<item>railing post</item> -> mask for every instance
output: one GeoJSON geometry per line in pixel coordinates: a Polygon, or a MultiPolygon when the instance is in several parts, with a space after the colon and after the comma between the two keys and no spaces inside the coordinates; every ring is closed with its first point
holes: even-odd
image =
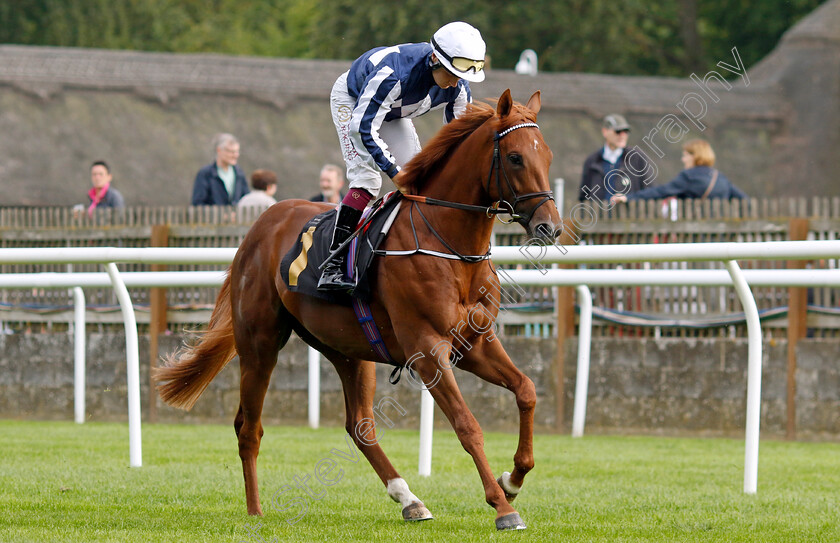
{"type": "MultiPolygon", "coordinates": [[[[157,367],[159,355],[159,335],[165,332],[167,325],[167,289],[162,287],[154,287],[149,290],[150,306],[150,320],[149,333],[150,337],[149,358],[149,395],[148,399],[149,409],[148,417],[150,422],[157,422],[157,397],[156,384],[153,377],[153,370],[157,367]]],[[[150,245],[154,247],[168,247],[169,229],[169,224],[157,224],[152,226],[150,245]]],[[[151,264],[151,272],[167,271],[168,266],[164,264],[151,264]]]]}
{"type": "Polygon", "coordinates": [[[105,265],[113,287],[119,301],[123,317],[126,338],[127,374],[127,386],[129,431],[130,467],[142,467],[140,392],[139,365],[139,348],[137,326],[132,303],[128,291],[115,263],[111,262],[105,265]]]}
{"type": "MultiPolygon", "coordinates": [[[[796,372],[798,363],[796,353],[798,341],[806,335],[807,325],[807,288],[800,288],[790,287],[788,291],[788,329],[786,401],[786,438],[792,440],[796,438],[796,372]]],[[[809,220],[805,218],[794,218],[789,220],[789,232],[788,239],[792,241],[806,240],[809,232],[809,220]]],[[[787,269],[802,269],[806,267],[807,261],[801,260],[789,260],[786,264],[787,269]]]]}
{"type": "Polygon", "coordinates": [[[310,346],[308,349],[308,420],[310,428],[315,429],[319,428],[320,408],[320,352],[310,346]]]}
{"type": "Polygon", "coordinates": [[[725,263],[733,282],[734,286],[744,310],[747,323],[748,335],[748,368],[745,451],[744,493],[755,494],[757,490],[757,479],[761,397],[762,345],[760,322],[755,300],[739,266],[736,261],[730,260],[725,263]]]}
{"type": "Polygon", "coordinates": [[[577,370],[573,418],[572,437],[582,437],[584,432],[585,418],[588,395],[588,385],[590,365],[592,319],[592,298],[590,289],[585,285],[580,285],[576,287],[580,309],[580,315],[577,370]]]}
{"type": "MultiPolygon", "coordinates": [[[[575,328],[574,291],[573,287],[556,287],[556,300],[555,300],[557,316],[556,325],[556,346],[554,380],[555,396],[555,427],[558,432],[564,431],[565,409],[565,345],[567,338],[574,336],[575,328]]],[[[570,220],[563,220],[563,230],[558,242],[562,246],[576,246],[579,239],[576,225],[570,220]]],[[[577,266],[570,264],[557,264],[560,269],[572,269],[577,266]]]]}
{"type": "Polygon", "coordinates": [[[564,200],[565,180],[562,178],[556,178],[554,182],[554,191],[555,205],[561,218],[563,217],[564,213],[564,200]]]}
{"type": "Polygon", "coordinates": [[[75,287],[72,289],[74,301],[74,396],[75,422],[79,424],[83,424],[85,420],[85,416],[86,386],[85,382],[86,372],[86,306],[84,293],[81,287],[75,287]]]}
{"type": "Polygon", "coordinates": [[[418,471],[420,476],[430,476],[432,465],[432,450],[434,407],[434,401],[428,389],[424,387],[421,393],[420,432],[420,439],[418,463],[418,471]]]}

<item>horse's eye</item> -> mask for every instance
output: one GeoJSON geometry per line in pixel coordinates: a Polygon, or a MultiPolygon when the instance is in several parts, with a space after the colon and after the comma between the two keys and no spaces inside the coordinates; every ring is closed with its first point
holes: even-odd
{"type": "Polygon", "coordinates": [[[522,156],[518,154],[513,153],[507,156],[510,163],[517,166],[521,166],[523,163],[522,156]]]}

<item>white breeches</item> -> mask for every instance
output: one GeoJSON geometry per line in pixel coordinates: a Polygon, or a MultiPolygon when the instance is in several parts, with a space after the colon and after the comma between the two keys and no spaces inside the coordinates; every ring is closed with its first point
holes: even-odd
{"type": "MultiPolygon", "coordinates": [[[[348,75],[346,71],[336,81],[331,92],[330,103],[332,116],[337,132],[342,152],[346,165],[349,188],[361,188],[367,190],[376,198],[382,185],[382,173],[373,158],[362,143],[359,134],[351,129],[352,115],[356,100],[348,94],[346,80],[348,75]]],[[[420,142],[413,123],[409,118],[382,122],[378,134],[397,164],[402,167],[421,150],[420,142]]]]}

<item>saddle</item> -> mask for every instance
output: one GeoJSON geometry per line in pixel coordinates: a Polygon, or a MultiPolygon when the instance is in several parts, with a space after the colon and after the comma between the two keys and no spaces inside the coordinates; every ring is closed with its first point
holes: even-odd
{"type": "Polygon", "coordinates": [[[400,209],[400,205],[403,199],[399,191],[392,191],[376,201],[363,214],[358,226],[361,230],[348,247],[345,272],[356,281],[356,288],[350,293],[339,291],[318,291],[317,286],[322,270],[318,268],[330,254],[329,249],[336,217],[336,210],[330,210],[315,216],[304,225],[294,246],[286,253],[281,262],[281,275],[287,287],[291,291],[319,298],[338,305],[351,306],[354,298],[366,302],[370,300],[373,278],[369,276],[368,271],[379,246],[385,238],[400,209]]]}

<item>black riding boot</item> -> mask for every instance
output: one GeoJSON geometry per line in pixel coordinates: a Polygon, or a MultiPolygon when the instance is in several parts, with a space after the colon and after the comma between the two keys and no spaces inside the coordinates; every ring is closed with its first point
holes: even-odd
{"type": "MultiPolygon", "coordinates": [[[[355,287],[355,283],[351,282],[346,279],[344,271],[346,259],[346,247],[340,254],[335,256],[324,268],[318,284],[318,290],[349,290],[355,287]]],[[[331,252],[335,251],[354,231],[363,212],[342,204],[338,207],[336,222],[330,247],[331,252]]]]}

